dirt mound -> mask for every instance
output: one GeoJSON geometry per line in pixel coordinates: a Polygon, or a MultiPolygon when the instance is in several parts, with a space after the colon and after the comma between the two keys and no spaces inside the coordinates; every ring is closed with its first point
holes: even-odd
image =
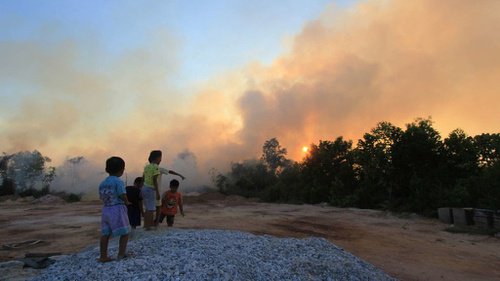
{"type": "Polygon", "coordinates": [[[65,203],[64,199],[60,198],[60,197],[49,194],[46,195],[41,197],[35,200],[33,200],[33,203],[50,204],[60,204],[65,203]]]}
{"type": "MultiPolygon", "coordinates": [[[[188,229],[217,229],[246,231],[252,233],[294,238],[321,237],[343,248],[361,258],[381,268],[392,276],[401,280],[441,280],[445,281],[468,280],[500,280],[500,272],[497,267],[500,262],[500,243],[496,237],[444,232],[447,226],[436,219],[393,215],[383,211],[349,208],[337,208],[325,205],[302,205],[255,203],[250,199],[237,196],[228,196],[215,192],[209,192],[196,196],[187,196],[185,210],[187,215],[176,217],[175,228],[188,229]]],[[[27,252],[34,253],[60,252],[64,254],[71,254],[97,245],[100,235],[100,220],[102,205],[101,201],[89,201],[73,203],[31,205],[32,203],[18,202],[7,196],[8,203],[1,203],[2,215],[0,219],[0,236],[4,245],[17,244],[28,241],[41,240],[45,242],[23,248],[0,251],[0,262],[22,258],[27,252]]],[[[0,280],[6,279],[0,265],[0,280]]],[[[160,228],[168,228],[164,224],[160,228]]]]}
{"type": "Polygon", "coordinates": [[[202,193],[198,195],[192,196],[194,195],[187,195],[183,196],[185,203],[190,204],[199,203],[203,203],[215,201],[225,201],[227,196],[216,191],[210,191],[208,192],[202,193]]]}
{"type": "Polygon", "coordinates": [[[14,195],[9,195],[7,196],[1,196],[0,199],[0,203],[6,205],[25,204],[27,204],[35,202],[35,198],[32,196],[22,197],[18,197],[14,195]]]}
{"type": "Polygon", "coordinates": [[[198,194],[194,195],[195,194],[190,194],[184,195],[184,199],[185,203],[189,204],[206,203],[217,203],[230,204],[228,205],[235,204],[240,204],[254,202],[260,202],[260,199],[256,198],[247,198],[243,196],[235,195],[225,195],[219,192],[215,191],[209,191],[207,192],[198,194]]]}

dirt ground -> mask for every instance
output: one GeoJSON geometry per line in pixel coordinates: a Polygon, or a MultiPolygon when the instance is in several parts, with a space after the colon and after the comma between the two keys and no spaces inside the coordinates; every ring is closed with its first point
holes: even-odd
{"type": "MultiPolygon", "coordinates": [[[[214,192],[194,197],[185,197],[185,217],[177,216],[175,223],[176,228],[198,228],[241,230],[257,234],[266,234],[282,237],[322,237],[382,269],[391,276],[401,280],[500,280],[500,239],[481,235],[455,234],[444,231],[447,226],[436,220],[412,216],[400,217],[381,211],[337,208],[321,205],[298,205],[261,203],[235,196],[224,196],[214,192]]],[[[98,245],[101,204],[97,201],[73,203],[41,203],[4,201],[0,203],[0,262],[21,258],[27,253],[42,253],[53,252],[65,254],[77,252],[90,246],[94,247],[98,245]],[[27,241],[34,241],[33,245],[22,245],[27,241]]]]}

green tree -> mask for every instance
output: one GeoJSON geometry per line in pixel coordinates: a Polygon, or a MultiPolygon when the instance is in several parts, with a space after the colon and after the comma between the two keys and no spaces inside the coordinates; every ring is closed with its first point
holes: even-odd
{"type": "Polygon", "coordinates": [[[443,187],[443,198],[441,198],[440,202],[442,206],[452,206],[454,207],[467,206],[471,200],[467,189],[463,183],[464,180],[476,175],[479,171],[478,164],[478,155],[473,138],[469,136],[461,129],[456,129],[450,133],[448,137],[443,142],[443,166],[441,170],[441,175],[440,179],[443,187]]]}
{"type": "Polygon", "coordinates": [[[312,145],[308,155],[304,158],[302,170],[309,194],[306,202],[310,203],[329,202],[335,205],[351,205],[353,201],[354,190],[355,186],[355,175],[353,167],[354,163],[351,151],[352,145],[352,141],[344,141],[342,137],[338,137],[335,141],[320,141],[318,145],[312,145]]]}
{"type": "Polygon", "coordinates": [[[408,124],[406,129],[401,136],[401,140],[393,145],[392,156],[394,168],[394,176],[395,184],[393,192],[393,202],[391,202],[396,209],[404,211],[410,211],[429,214],[434,213],[439,205],[439,198],[442,198],[444,193],[440,179],[440,171],[443,161],[443,146],[440,135],[432,126],[432,121],[429,119],[417,119],[414,123],[408,124]]]}
{"type": "Polygon", "coordinates": [[[256,160],[246,160],[240,163],[232,163],[230,172],[225,176],[219,177],[228,194],[236,194],[248,197],[260,197],[265,190],[267,188],[273,185],[276,180],[276,176],[269,171],[262,161],[256,160]]]}
{"type": "Polygon", "coordinates": [[[7,169],[4,173],[6,178],[13,180],[17,192],[22,192],[27,190],[31,190],[43,188],[48,192],[50,184],[55,176],[55,167],[47,167],[47,163],[51,162],[51,159],[42,155],[39,151],[35,150],[31,152],[24,151],[13,154],[9,156],[7,162],[3,164],[7,169]]]}
{"type": "Polygon", "coordinates": [[[491,166],[484,170],[478,180],[472,183],[476,185],[476,189],[481,190],[481,195],[474,206],[481,208],[485,208],[497,210],[500,209],[500,161],[495,161],[491,166]]]}
{"type": "Polygon", "coordinates": [[[490,167],[500,160],[500,134],[484,134],[478,135],[474,137],[474,141],[477,151],[478,155],[479,167],[490,167]]]}
{"type": "Polygon", "coordinates": [[[276,138],[271,138],[264,143],[263,147],[263,151],[261,159],[265,164],[270,172],[276,175],[280,173],[285,167],[292,162],[286,158],[287,150],[286,148],[282,148],[279,142],[276,138]]]}
{"type": "Polygon", "coordinates": [[[448,137],[444,141],[444,152],[450,174],[449,176],[453,179],[466,178],[476,174],[478,170],[478,152],[474,143],[474,139],[466,134],[462,129],[456,129],[450,133],[448,137]]]}
{"type": "Polygon", "coordinates": [[[368,133],[364,134],[363,139],[360,139],[355,150],[356,168],[359,182],[358,199],[358,206],[365,208],[382,208],[388,205],[392,198],[392,191],[394,187],[394,182],[392,179],[394,170],[393,166],[392,153],[394,145],[400,141],[403,133],[401,129],[388,122],[381,122],[368,133]]]}
{"type": "Polygon", "coordinates": [[[220,193],[225,194],[229,193],[228,192],[228,180],[227,176],[224,175],[219,172],[218,171],[217,169],[213,168],[211,168],[209,172],[211,179],[212,182],[220,193]]]}
{"type": "Polygon", "coordinates": [[[15,188],[14,181],[8,177],[8,165],[12,155],[8,155],[5,153],[2,154],[4,155],[0,157],[0,176],[2,179],[2,183],[0,191],[0,196],[5,195],[10,195],[15,193],[15,188]]]}
{"type": "Polygon", "coordinates": [[[477,159],[478,173],[468,178],[466,178],[460,181],[460,186],[464,192],[460,202],[463,202],[473,207],[481,208],[500,209],[500,134],[482,134],[474,137],[474,145],[477,152],[477,159]]]}
{"type": "Polygon", "coordinates": [[[302,174],[302,166],[296,162],[292,162],[291,164],[286,166],[278,176],[278,179],[274,185],[270,187],[266,196],[265,201],[275,202],[277,201],[281,202],[296,203],[304,203],[306,198],[308,194],[308,189],[309,185],[304,182],[302,174]]]}

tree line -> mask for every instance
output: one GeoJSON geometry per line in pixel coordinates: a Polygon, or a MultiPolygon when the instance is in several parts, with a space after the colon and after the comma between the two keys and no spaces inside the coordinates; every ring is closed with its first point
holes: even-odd
{"type": "Polygon", "coordinates": [[[469,207],[493,209],[500,209],[500,134],[484,134],[469,136],[461,129],[454,130],[443,140],[430,119],[419,118],[402,129],[388,122],[380,122],[360,139],[354,148],[352,140],[346,140],[341,136],[332,141],[320,140],[318,144],[311,144],[307,155],[299,163],[286,158],[287,149],[282,147],[276,138],[269,139],[264,144],[261,158],[232,163],[228,173],[213,173],[213,181],[219,191],[226,194],[235,194],[250,197],[258,197],[267,202],[298,203],[315,204],[325,202],[335,206],[380,209],[402,212],[413,212],[428,216],[436,216],[438,207],[469,207]]]}

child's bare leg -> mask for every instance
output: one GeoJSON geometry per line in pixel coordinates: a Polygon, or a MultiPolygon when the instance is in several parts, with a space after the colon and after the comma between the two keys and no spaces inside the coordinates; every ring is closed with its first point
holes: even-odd
{"type": "Polygon", "coordinates": [[[156,209],[154,222],[154,226],[158,226],[159,222],[160,211],[160,207],[157,206],[156,209]]]}
{"type": "Polygon", "coordinates": [[[146,229],[150,227],[149,222],[149,211],[146,211],[144,214],[144,228],[146,228],[146,229]]]}
{"type": "Polygon", "coordinates": [[[174,216],[167,216],[167,226],[169,227],[173,227],[174,220],[174,216]]]}
{"type": "Polygon", "coordinates": [[[108,255],[108,247],[110,235],[106,235],[108,236],[102,235],[100,239],[100,257],[99,261],[104,262],[110,261],[111,259],[108,255]]]}
{"type": "Polygon", "coordinates": [[[126,250],[129,237],[129,235],[127,234],[125,235],[120,236],[119,245],[118,259],[124,258],[126,255],[126,250]]]}
{"type": "Polygon", "coordinates": [[[145,229],[148,230],[152,227],[153,223],[153,215],[154,211],[147,211],[145,212],[144,225],[145,229]]]}

